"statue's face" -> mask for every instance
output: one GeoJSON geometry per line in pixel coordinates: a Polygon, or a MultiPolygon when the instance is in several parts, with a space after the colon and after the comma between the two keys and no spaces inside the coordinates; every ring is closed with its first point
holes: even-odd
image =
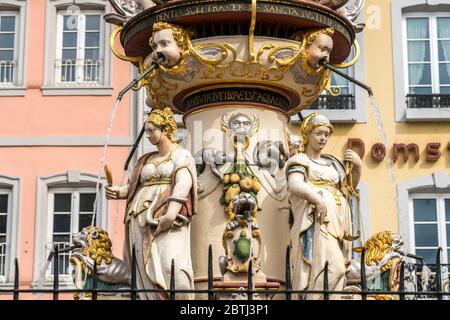
{"type": "Polygon", "coordinates": [[[146,129],[147,136],[151,144],[156,145],[160,143],[163,138],[164,134],[160,128],[156,126],[152,123],[147,122],[145,126],[145,131],[146,129]]]}
{"type": "Polygon", "coordinates": [[[321,33],[316,37],[316,39],[306,51],[307,55],[308,63],[312,68],[317,69],[320,67],[319,62],[324,58],[328,63],[330,56],[331,52],[333,48],[333,41],[331,37],[325,34],[321,33]]]}
{"type": "Polygon", "coordinates": [[[331,131],[330,133],[330,129],[326,126],[318,126],[313,129],[310,133],[308,137],[307,147],[308,146],[310,147],[314,150],[321,151],[326,145],[330,137],[331,131]]]}
{"type": "Polygon", "coordinates": [[[247,116],[243,114],[239,114],[230,119],[230,129],[237,135],[247,135],[251,132],[252,123],[251,119],[247,116]]]}
{"type": "Polygon", "coordinates": [[[178,46],[174,38],[173,33],[171,29],[163,29],[152,34],[152,39],[151,46],[153,50],[152,55],[153,60],[156,60],[159,54],[163,54],[165,57],[165,61],[161,64],[166,67],[171,67],[177,65],[181,58],[181,50],[178,46]]]}

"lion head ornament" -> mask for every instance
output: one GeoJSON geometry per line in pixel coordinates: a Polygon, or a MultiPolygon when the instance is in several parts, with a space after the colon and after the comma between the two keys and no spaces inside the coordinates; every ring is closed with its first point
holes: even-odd
{"type": "MultiPolygon", "coordinates": [[[[365,252],[365,260],[366,278],[369,289],[376,291],[382,288],[375,287],[371,287],[372,282],[386,272],[389,272],[389,276],[384,280],[380,282],[386,281],[386,283],[380,285],[391,291],[397,291],[399,286],[399,267],[402,259],[400,250],[404,242],[400,235],[389,231],[383,231],[374,235],[364,244],[365,252]]],[[[348,268],[346,277],[347,285],[351,285],[345,289],[350,292],[353,286],[361,283],[361,265],[359,259],[352,260],[348,268]]],[[[384,295],[377,295],[375,299],[391,299],[392,297],[384,295]]],[[[361,252],[363,247],[354,249],[357,252],[361,252]]]]}
{"type": "Polygon", "coordinates": [[[97,273],[99,282],[103,283],[107,285],[118,284],[125,286],[129,286],[131,279],[131,274],[129,266],[123,261],[113,256],[112,243],[106,231],[98,227],[90,227],[83,228],[81,232],[74,234],[72,238],[73,242],[78,248],[73,251],[70,261],[74,268],[74,281],[77,288],[81,289],[85,287],[84,278],[85,273],[87,273],[88,278],[92,277],[92,272],[94,268],[94,263],[97,262],[97,273]]]}

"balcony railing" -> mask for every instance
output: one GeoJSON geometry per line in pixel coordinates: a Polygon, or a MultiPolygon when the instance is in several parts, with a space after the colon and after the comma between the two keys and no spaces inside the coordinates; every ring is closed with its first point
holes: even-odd
{"type": "Polygon", "coordinates": [[[353,95],[342,95],[336,96],[326,95],[322,95],[313,103],[310,109],[315,110],[355,110],[355,100],[353,95]]]}
{"type": "MultiPolygon", "coordinates": [[[[59,253],[58,257],[59,271],[59,275],[70,275],[70,264],[69,262],[71,254],[70,252],[61,252],[63,253],[59,253]]],[[[70,246],[70,244],[66,242],[54,242],[52,247],[57,246],[59,251],[70,246]]],[[[52,265],[51,269],[48,270],[51,274],[52,277],[54,268],[52,265]]],[[[54,261],[53,259],[53,265],[54,263],[55,259],[54,261]]]]}
{"type": "Polygon", "coordinates": [[[407,102],[407,107],[411,109],[439,108],[450,108],[450,94],[409,94],[406,96],[407,102]]]}
{"type": "Polygon", "coordinates": [[[12,84],[14,81],[14,73],[16,64],[15,61],[7,60],[0,60],[0,84],[12,84]]]}
{"type": "Polygon", "coordinates": [[[103,60],[93,59],[63,59],[61,60],[55,60],[55,65],[57,84],[62,86],[66,85],[73,86],[97,86],[103,83],[103,60]]]}

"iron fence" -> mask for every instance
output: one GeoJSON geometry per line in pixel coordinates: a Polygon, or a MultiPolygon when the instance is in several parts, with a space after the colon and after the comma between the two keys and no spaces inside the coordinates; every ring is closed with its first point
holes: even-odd
{"type": "MultiPolygon", "coordinates": [[[[132,250],[130,287],[125,289],[99,289],[98,284],[99,280],[97,270],[97,265],[95,261],[92,273],[92,287],[88,289],[61,289],[59,283],[59,277],[54,276],[52,289],[19,289],[19,265],[17,257],[14,262],[15,269],[13,289],[0,289],[0,294],[12,294],[13,300],[20,300],[20,294],[31,293],[51,293],[53,300],[59,300],[60,293],[89,293],[92,300],[97,300],[100,293],[108,293],[125,294],[131,300],[137,300],[139,292],[167,293],[170,300],[175,300],[178,293],[185,293],[206,294],[209,300],[214,300],[217,294],[246,294],[246,300],[254,300],[254,294],[283,295],[285,300],[292,300],[292,294],[306,295],[311,294],[320,294],[323,300],[330,300],[330,295],[350,295],[360,296],[362,300],[366,300],[370,296],[383,295],[398,296],[400,301],[412,296],[421,299],[434,299],[441,300],[450,298],[450,282],[442,283],[442,268],[449,266],[440,262],[442,249],[438,248],[436,254],[436,264],[432,266],[434,273],[431,290],[426,291],[417,289],[413,291],[405,289],[405,270],[408,264],[402,261],[400,265],[400,278],[398,291],[374,291],[368,289],[368,283],[366,278],[365,249],[361,252],[360,258],[361,268],[360,274],[361,280],[359,292],[337,291],[329,289],[329,279],[328,260],[325,264],[323,275],[323,290],[293,290],[291,284],[290,251],[290,247],[286,249],[285,272],[285,289],[255,289],[253,277],[252,263],[249,263],[246,285],[239,289],[218,289],[214,287],[213,274],[213,258],[211,244],[208,251],[208,270],[207,289],[196,289],[188,290],[176,289],[175,276],[175,260],[172,259],[169,289],[138,289],[136,283],[136,258],[135,249],[132,250]]],[[[59,274],[59,246],[55,244],[54,253],[53,274],[59,274]]],[[[415,271],[420,271],[424,264],[414,264],[415,271]]]]}

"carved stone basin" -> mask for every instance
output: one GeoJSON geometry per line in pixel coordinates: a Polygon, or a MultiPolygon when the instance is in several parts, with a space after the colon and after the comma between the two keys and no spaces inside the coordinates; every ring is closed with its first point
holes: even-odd
{"type": "MultiPolygon", "coordinates": [[[[173,1],[142,11],[130,19],[124,26],[121,36],[121,42],[128,56],[137,56],[146,57],[151,50],[147,42],[152,33],[152,23],[163,21],[177,24],[194,29],[200,38],[224,35],[248,35],[251,17],[252,5],[251,1],[239,0],[226,1],[222,0],[182,0],[180,1],[173,1]]],[[[330,61],[334,64],[340,63],[347,58],[355,38],[355,33],[350,21],[330,8],[309,1],[299,0],[289,1],[257,0],[256,5],[256,16],[255,35],[268,36],[288,39],[295,31],[325,27],[333,27],[336,32],[333,39],[336,48],[331,55],[330,61]]]]}

